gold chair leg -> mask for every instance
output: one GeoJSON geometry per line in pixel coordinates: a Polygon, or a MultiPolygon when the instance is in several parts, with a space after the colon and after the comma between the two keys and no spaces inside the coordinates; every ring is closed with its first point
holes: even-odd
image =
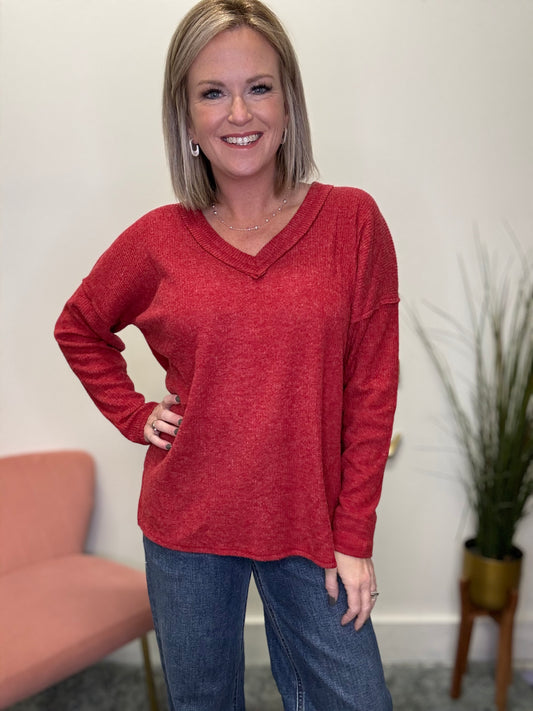
{"type": "Polygon", "coordinates": [[[147,636],[145,634],[140,638],[142,647],[145,670],[147,690],[149,701],[151,711],[159,711],[159,708],[151,662],[147,636]]]}

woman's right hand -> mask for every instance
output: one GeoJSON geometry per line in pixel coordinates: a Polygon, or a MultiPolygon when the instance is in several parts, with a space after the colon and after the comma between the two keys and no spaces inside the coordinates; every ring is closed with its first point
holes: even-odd
{"type": "Polygon", "coordinates": [[[179,396],[170,394],[165,396],[161,403],[154,408],[148,419],[144,428],[144,437],[147,442],[157,447],[168,451],[172,446],[167,440],[163,439],[159,436],[162,432],[175,438],[177,434],[182,421],[182,416],[175,413],[170,409],[172,405],[180,404],[179,396]]]}

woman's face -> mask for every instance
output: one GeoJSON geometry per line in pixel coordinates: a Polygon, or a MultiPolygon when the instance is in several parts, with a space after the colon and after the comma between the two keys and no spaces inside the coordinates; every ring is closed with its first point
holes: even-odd
{"type": "Polygon", "coordinates": [[[217,185],[226,178],[241,179],[262,176],[274,181],[276,153],[281,143],[287,120],[283,93],[280,79],[278,55],[269,43],[257,32],[247,27],[223,31],[207,44],[192,63],[188,76],[189,120],[188,128],[191,139],[199,145],[210,162],[217,185]]]}

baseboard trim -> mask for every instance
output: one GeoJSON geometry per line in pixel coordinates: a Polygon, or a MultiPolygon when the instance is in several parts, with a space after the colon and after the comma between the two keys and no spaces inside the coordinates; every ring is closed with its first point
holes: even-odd
{"type": "MultiPolygon", "coordinates": [[[[384,664],[410,663],[433,664],[441,663],[449,666],[453,664],[456,646],[459,620],[453,616],[431,617],[397,616],[393,617],[374,615],[373,622],[384,664]]],[[[474,625],[469,656],[470,661],[491,661],[497,657],[498,627],[491,619],[479,618],[474,625]]],[[[245,641],[247,663],[251,665],[269,664],[268,652],[264,630],[262,615],[251,615],[246,618],[245,641]]],[[[513,660],[516,667],[533,667],[533,620],[519,620],[515,623],[513,660]]]]}
{"type": "MultiPolygon", "coordinates": [[[[384,664],[444,664],[451,667],[454,660],[458,628],[458,618],[454,616],[381,616],[376,615],[372,618],[384,664]]],[[[246,664],[252,666],[269,665],[269,658],[262,614],[247,615],[245,627],[245,642],[246,664]]],[[[470,661],[494,661],[497,655],[498,627],[491,619],[482,618],[475,621],[469,656],[470,661]]],[[[533,668],[533,620],[518,618],[515,625],[513,661],[515,668],[533,668]]],[[[141,663],[140,644],[135,642],[110,655],[109,660],[125,663],[141,663]]],[[[155,636],[151,633],[149,641],[154,665],[159,665],[155,636]]]]}

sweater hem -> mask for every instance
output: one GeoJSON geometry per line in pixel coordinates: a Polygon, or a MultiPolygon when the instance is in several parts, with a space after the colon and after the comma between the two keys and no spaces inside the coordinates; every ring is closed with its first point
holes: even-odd
{"type": "Polygon", "coordinates": [[[261,553],[256,551],[241,549],[237,547],[218,547],[190,546],[172,545],[156,536],[149,534],[140,526],[143,531],[144,536],[154,543],[163,547],[185,553],[193,553],[237,557],[241,557],[263,562],[273,561],[291,557],[303,557],[323,568],[336,568],[336,563],[334,555],[330,559],[322,558],[300,549],[291,547],[274,553],[261,553]]]}

